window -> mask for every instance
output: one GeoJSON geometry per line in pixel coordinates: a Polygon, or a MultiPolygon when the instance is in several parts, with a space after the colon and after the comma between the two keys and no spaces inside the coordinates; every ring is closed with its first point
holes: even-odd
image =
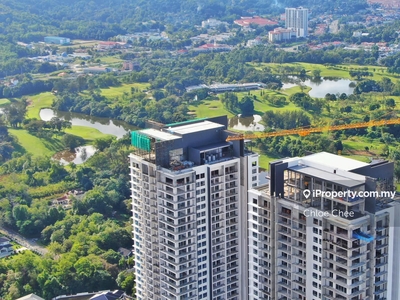
{"type": "Polygon", "coordinates": [[[253,204],[257,204],[258,203],[257,199],[253,198],[253,204]]]}
{"type": "Polygon", "coordinates": [[[257,166],[257,161],[253,161],[252,164],[253,168],[255,166],[257,166]]]}
{"type": "Polygon", "coordinates": [[[318,294],[314,289],[313,292],[313,296],[316,296],[317,298],[318,294]]]}

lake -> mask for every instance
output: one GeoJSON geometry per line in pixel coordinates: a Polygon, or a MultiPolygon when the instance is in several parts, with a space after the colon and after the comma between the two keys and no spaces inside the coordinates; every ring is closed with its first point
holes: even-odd
{"type": "Polygon", "coordinates": [[[51,158],[58,161],[62,164],[64,165],[68,165],[69,163],[80,164],[84,163],[84,162],[92,156],[93,156],[96,151],[96,150],[93,146],[89,145],[87,146],[83,146],[75,148],[75,152],[69,151],[71,150],[65,150],[57,153],[51,158]]]}
{"type": "Polygon", "coordinates": [[[64,112],[58,111],[51,109],[46,108],[40,110],[40,118],[45,121],[50,121],[53,117],[57,117],[64,120],[71,122],[72,125],[79,126],[84,126],[94,128],[105,134],[115,135],[117,138],[121,138],[127,133],[132,130],[137,130],[138,128],[130,125],[125,122],[117,120],[111,120],[107,118],[103,118],[90,116],[79,113],[64,112]]]}
{"type": "Polygon", "coordinates": [[[229,125],[228,123],[229,128],[237,130],[248,131],[264,131],[265,127],[265,126],[260,123],[262,121],[262,117],[259,115],[255,115],[247,117],[242,117],[239,115],[233,117],[229,119],[229,125]]]}
{"type": "MultiPolygon", "coordinates": [[[[348,95],[352,94],[354,90],[354,87],[349,87],[350,83],[355,82],[348,79],[331,79],[327,78],[327,79],[322,78],[321,80],[313,80],[309,79],[302,81],[297,77],[290,77],[290,78],[303,84],[303,85],[311,87],[311,89],[308,94],[312,97],[317,98],[324,98],[327,93],[334,94],[341,93],[339,94],[345,93],[348,95]]],[[[300,85],[295,82],[288,82],[284,83],[282,89],[285,89],[300,85]]]]}

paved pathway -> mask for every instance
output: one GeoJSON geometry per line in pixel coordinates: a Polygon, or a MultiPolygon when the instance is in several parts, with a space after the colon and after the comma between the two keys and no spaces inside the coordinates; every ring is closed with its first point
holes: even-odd
{"type": "Polygon", "coordinates": [[[36,239],[30,239],[26,238],[14,231],[7,228],[1,227],[0,228],[0,233],[4,234],[6,236],[19,244],[24,247],[40,255],[45,255],[48,251],[46,248],[37,244],[36,239]]]}

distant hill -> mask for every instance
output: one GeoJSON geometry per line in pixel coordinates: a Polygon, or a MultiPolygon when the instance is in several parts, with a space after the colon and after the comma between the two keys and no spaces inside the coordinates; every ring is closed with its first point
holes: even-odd
{"type": "Polygon", "coordinates": [[[329,10],[336,11],[344,6],[347,14],[352,6],[366,6],[366,0],[335,0],[331,1],[319,0],[204,0],[72,0],[3,0],[0,4],[0,40],[20,40],[28,42],[34,40],[42,40],[43,36],[50,34],[64,36],[72,38],[93,39],[106,39],[121,33],[136,31],[147,27],[155,29],[162,28],[162,24],[199,24],[202,20],[213,17],[222,19],[231,20],[239,16],[257,14],[276,14],[283,13],[286,6],[297,6],[301,5],[318,10],[329,10]]]}

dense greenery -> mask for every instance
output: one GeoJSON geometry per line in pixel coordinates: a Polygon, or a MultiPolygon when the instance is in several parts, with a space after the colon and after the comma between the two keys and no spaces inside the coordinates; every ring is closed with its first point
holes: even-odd
{"type": "MultiPolygon", "coordinates": [[[[0,292],[4,299],[13,299],[33,292],[47,299],[62,294],[115,288],[118,286],[128,288],[127,292],[131,294],[133,287],[133,277],[124,271],[133,262],[124,260],[116,251],[120,247],[131,248],[131,235],[128,200],[130,195],[128,183],[128,170],[126,166],[126,157],[131,151],[128,138],[119,140],[109,139],[96,141],[95,145],[101,145],[101,150],[97,153],[83,166],[71,165],[68,169],[42,156],[34,158],[29,155],[13,158],[0,166],[1,179],[0,186],[0,225],[16,230],[27,237],[40,237],[43,244],[48,245],[49,254],[43,259],[28,253],[21,254],[13,258],[0,261],[0,292]],[[82,197],[72,197],[72,209],[68,211],[53,205],[51,201],[66,190],[81,189],[88,192],[82,197]]],[[[7,130],[0,131],[5,134],[7,130]]]]}

